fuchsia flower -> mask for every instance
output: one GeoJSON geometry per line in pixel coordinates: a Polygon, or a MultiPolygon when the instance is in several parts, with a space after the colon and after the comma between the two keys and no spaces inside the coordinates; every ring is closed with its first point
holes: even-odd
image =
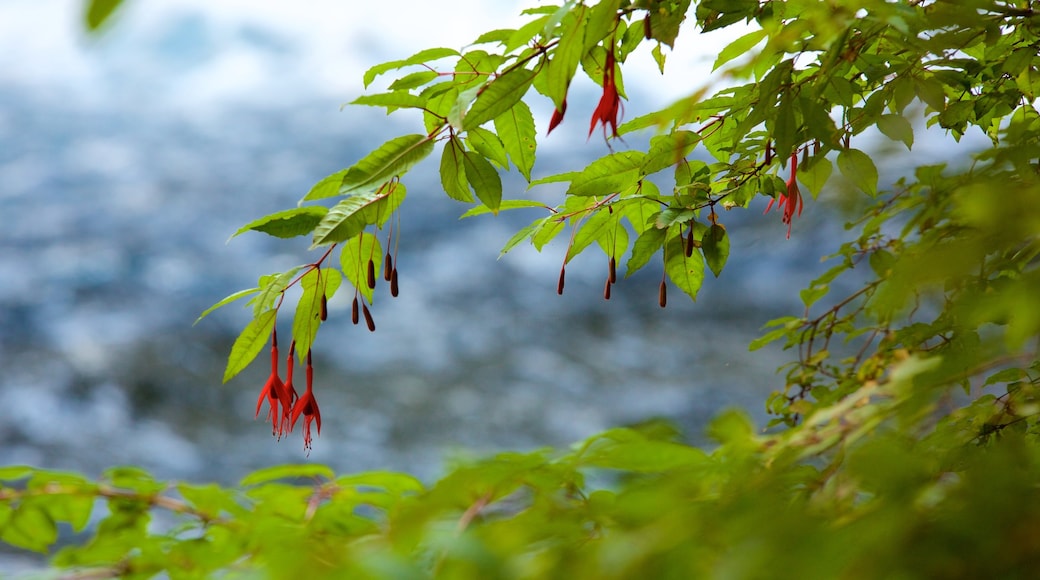
{"type": "Polygon", "coordinates": [[[317,430],[317,434],[320,435],[321,423],[320,411],[313,394],[313,369],[311,361],[311,355],[308,351],[306,374],[306,389],[303,395],[298,398],[293,406],[290,427],[290,431],[294,428],[297,421],[302,414],[304,417],[304,437],[305,449],[309,451],[312,447],[311,424],[313,420],[316,424],[317,430]]]}
{"type": "MultiPolygon", "coordinates": [[[[791,169],[790,178],[786,181],[786,193],[779,196],[779,202],[778,206],[783,208],[783,214],[782,221],[788,225],[787,238],[790,239],[792,219],[797,208],[797,215],[800,216],[803,208],[803,202],[797,182],[797,165],[798,167],[797,150],[791,154],[790,161],[791,169]]],[[[772,207],[776,198],[769,201],[764,213],[768,213],[772,207]]]]}
{"type": "Polygon", "coordinates": [[[546,135],[550,134],[562,121],[567,109],[567,102],[565,97],[559,109],[555,109],[550,121],[546,135]]]}
{"type": "Polygon", "coordinates": [[[281,422],[279,430],[279,434],[291,432],[290,419],[293,405],[299,396],[294,387],[293,382],[294,359],[295,353],[295,339],[290,346],[289,353],[287,359],[287,377],[284,383],[284,391],[286,395],[286,403],[282,405],[281,422]]]}
{"type": "Polygon", "coordinates": [[[612,44],[607,53],[603,71],[603,93],[591,119],[589,133],[590,138],[596,124],[602,123],[605,138],[608,123],[611,127],[613,137],[618,137],[617,129],[620,100],[616,84],[615,73],[615,57],[612,44]]]}
{"type": "Polygon", "coordinates": [[[256,417],[258,417],[265,398],[269,405],[268,420],[272,421],[272,435],[276,435],[280,438],[283,433],[286,423],[285,419],[290,409],[290,396],[285,385],[281,380],[278,373],[278,351],[276,330],[272,334],[271,362],[272,368],[271,373],[261,392],[257,402],[256,417]]]}

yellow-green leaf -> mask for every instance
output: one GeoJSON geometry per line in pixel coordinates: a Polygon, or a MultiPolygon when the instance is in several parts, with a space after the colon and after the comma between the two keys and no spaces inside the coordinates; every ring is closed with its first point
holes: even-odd
{"type": "Polygon", "coordinates": [[[264,347],[272,333],[275,325],[277,310],[271,309],[262,313],[248,324],[237,338],[233,344],[223,378],[223,383],[227,382],[252,362],[264,347]]]}

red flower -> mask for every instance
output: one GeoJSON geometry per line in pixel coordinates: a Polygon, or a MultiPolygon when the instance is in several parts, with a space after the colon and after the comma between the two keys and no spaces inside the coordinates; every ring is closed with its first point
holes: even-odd
{"type": "Polygon", "coordinates": [[[615,57],[612,44],[607,53],[606,60],[603,71],[603,93],[591,119],[589,133],[590,138],[597,123],[602,123],[605,138],[608,123],[611,127],[613,137],[618,137],[617,126],[620,101],[615,78],[615,57]]]}
{"type": "Polygon", "coordinates": [[[286,395],[285,404],[282,405],[281,421],[281,425],[279,429],[279,436],[284,432],[291,432],[290,420],[292,408],[299,396],[294,387],[293,382],[293,378],[295,347],[295,340],[291,343],[287,361],[287,377],[284,383],[284,392],[286,395]]]}
{"type": "MultiPolygon", "coordinates": [[[[798,167],[797,150],[791,154],[790,160],[791,168],[790,178],[786,181],[786,194],[779,195],[779,202],[778,207],[782,207],[784,211],[782,221],[788,225],[787,238],[790,239],[791,229],[791,225],[796,209],[799,217],[803,208],[803,201],[797,183],[797,165],[798,167]]],[[[769,213],[776,198],[770,200],[764,213],[769,213]]]]}
{"type": "Polygon", "coordinates": [[[269,404],[268,420],[272,421],[272,434],[281,437],[286,423],[283,418],[287,416],[289,405],[289,395],[285,385],[281,380],[278,373],[278,351],[276,330],[272,334],[271,362],[272,366],[271,373],[261,392],[257,402],[256,417],[258,417],[265,398],[269,404]]]}
{"type": "Polygon", "coordinates": [[[304,417],[304,437],[305,449],[309,451],[312,447],[311,424],[313,420],[316,424],[317,430],[317,434],[320,435],[321,423],[320,411],[313,394],[313,369],[311,361],[311,355],[308,351],[306,374],[306,389],[304,394],[298,398],[292,410],[290,429],[294,428],[297,421],[302,414],[304,417]]]}
{"type": "Polygon", "coordinates": [[[546,135],[550,134],[562,121],[566,112],[567,106],[566,98],[563,99],[560,109],[555,109],[550,121],[550,123],[546,135]]]}

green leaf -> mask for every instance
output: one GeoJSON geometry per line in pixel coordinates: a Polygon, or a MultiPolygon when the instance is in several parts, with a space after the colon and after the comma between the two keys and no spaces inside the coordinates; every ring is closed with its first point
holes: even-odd
{"type": "Polygon", "coordinates": [[[400,108],[424,108],[427,100],[419,96],[414,95],[406,91],[398,91],[386,93],[360,96],[349,104],[372,106],[386,107],[389,111],[400,108]]]}
{"type": "Polygon", "coordinates": [[[612,219],[612,215],[605,209],[601,209],[596,211],[590,216],[579,226],[572,239],[572,242],[565,257],[565,263],[567,263],[592,243],[598,240],[605,234],[609,233],[611,227],[617,225],[617,221],[612,219]]]}
{"type": "Polygon", "coordinates": [[[278,238],[291,238],[311,233],[327,212],[327,208],[320,206],[306,206],[289,209],[262,217],[239,228],[231,237],[232,238],[252,230],[259,231],[278,238]]]}
{"type": "Polygon", "coordinates": [[[761,42],[768,35],[765,30],[759,29],[746,34],[736,39],[720,51],[717,56],[712,69],[714,71],[724,64],[736,58],[746,54],[755,46],[761,42]]]}
{"type": "Polygon", "coordinates": [[[549,59],[546,72],[546,82],[545,89],[546,95],[553,101],[554,107],[558,110],[562,109],[566,98],[570,82],[585,51],[583,44],[583,26],[586,22],[587,9],[585,5],[580,4],[567,14],[562,26],[557,45],[549,59]]]}
{"type": "Polygon", "coordinates": [[[633,246],[632,252],[626,266],[626,270],[625,277],[627,278],[646,265],[649,261],[662,247],[667,236],[667,230],[653,227],[644,230],[637,238],[633,246]]]}
{"type": "Polygon", "coordinates": [[[0,467],[0,481],[14,481],[23,479],[35,473],[36,469],[32,467],[23,465],[16,465],[12,466],[4,466],[0,467]]]}
{"type": "Polygon", "coordinates": [[[388,86],[389,90],[398,91],[408,90],[420,87],[438,78],[439,74],[436,71],[424,70],[408,74],[396,80],[388,86]]]}
{"type": "Polygon", "coordinates": [[[539,218],[515,233],[507,242],[500,251],[499,259],[521,242],[532,237],[533,235],[544,222],[548,218],[539,218]]]}
{"type": "Polygon", "coordinates": [[[524,102],[520,101],[504,113],[494,118],[494,125],[506,151],[513,163],[529,183],[531,179],[531,171],[535,161],[536,145],[536,130],[534,120],[530,109],[524,102]]]}
{"type": "Polygon", "coordinates": [[[609,195],[635,185],[640,180],[640,170],[646,157],[644,153],[636,151],[626,151],[612,153],[591,163],[573,179],[567,193],[571,195],[584,196],[609,195]]]}
{"type": "Polygon", "coordinates": [[[366,89],[377,76],[386,72],[412,65],[424,64],[431,61],[452,56],[460,56],[459,52],[455,50],[447,48],[431,48],[419,52],[406,59],[392,61],[380,64],[372,67],[364,73],[363,80],[366,89]]]}
{"type": "Polygon", "coordinates": [[[669,2],[660,2],[655,9],[648,12],[650,24],[650,37],[672,48],[691,2],[691,0],[674,0],[669,2]]]}
{"type": "Polygon", "coordinates": [[[730,241],[725,227],[720,224],[713,224],[704,235],[701,241],[701,248],[706,262],[716,278],[719,276],[728,258],[730,251],[730,241]]]}
{"type": "Polygon", "coordinates": [[[920,100],[924,102],[934,110],[940,112],[944,110],[946,98],[944,86],[941,82],[931,77],[925,78],[917,78],[914,86],[916,94],[920,100]]]}
{"type": "Polygon", "coordinates": [[[376,235],[362,232],[357,236],[347,241],[342,247],[340,257],[341,270],[347,279],[363,296],[371,304],[374,299],[373,289],[369,287],[367,275],[368,262],[371,258],[378,279],[378,274],[381,270],[383,255],[382,247],[376,235]]]}
{"type": "Polygon", "coordinates": [[[433,138],[427,135],[413,134],[391,139],[369,154],[346,171],[339,191],[340,195],[350,195],[367,188],[373,187],[405,172],[432,152],[433,148],[433,138]]]}
{"type": "Polygon", "coordinates": [[[614,28],[620,5],[620,0],[602,0],[592,6],[585,29],[583,52],[587,52],[607,36],[614,28]]]}
{"type": "Polygon", "coordinates": [[[260,469],[248,475],[240,481],[239,486],[244,487],[250,487],[282,479],[304,479],[311,480],[318,479],[332,481],[335,477],[335,473],[330,467],[319,464],[298,464],[296,465],[281,465],[260,469]]]}
{"type": "Polygon", "coordinates": [[[406,195],[406,187],[398,181],[391,181],[383,184],[377,191],[352,196],[333,207],[314,230],[312,248],[331,243],[338,243],[354,237],[369,225],[382,227],[402,202],[406,195]]]}
{"type": "MultiPolygon", "coordinates": [[[[327,300],[333,296],[341,284],[342,276],[338,270],[331,268],[318,269],[314,267],[301,278],[300,283],[302,290],[302,294],[298,302],[293,321],[292,334],[296,344],[296,354],[302,364],[312,346],[321,323],[320,315],[322,303],[322,295],[327,300]]],[[[380,262],[383,256],[379,253],[380,262]]]]}
{"type": "Polygon", "coordinates": [[[314,185],[303,198],[303,201],[322,199],[334,196],[339,194],[339,190],[343,183],[343,179],[346,174],[347,170],[345,169],[336,172],[324,178],[314,185]]]}
{"type": "Polygon", "coordinates": [[[868,155],[857,149],[847,149],[840,152],[837,159],[837,165],[842,174],[857,187],[871,196],[877,196],[878,171],[872,160],[868,155]]]}
{"type": "MultiPolygon", "coordinates": [[[[548,209],[545,203],[531,200],[503,200],[498,207],[499,211],[506,210],[526,208],[535,208],[548,209]]],[[[483,215],[493,212],[487,206],[479,205],[470,209],[460,216],[461,219],[483,215]]]]}
{"type": "Polygon", "coordinates": [[[263,348],[274,328],[277,310],[272,309],[264,312],[251,321],[243,330],[233,344],[223,378],[223,383],[227,382],[252,362],[263,348]]]}
{"type": "Polygon", "coordinates": [[[654,223],[655,227],[659,229],[666,229],[675,224],[684,224],[695,218],[696,214],[694,210],[686,208],[677,208],[669,207],[661,211],[657,216],[654,223]]]}
{"type": "Polygon", "coordinates": [[[440,164],[440,176],[442,187],[448,196],[458,201],[470,203],[474,201],[467,184],[464,161],[465,148],[458,138],[453,136],[446,143],[443,149],[440,164]]]}
{"type": "Polygon", "coordinates": [[[690,153],[700,140],[700,136],[696,133],[689,131],[681,130],[665,135],[657,136],[651,139],[649,150],[642,164],[641,171],[644,175],[649,175],[681,162],[690,153]]]}
{"type": "Polygon", "coordinates": [[[509,110],[524,96],[534,79],[536,72],[522,67],[516,67],[503,74],[487,84],[471,106],[463,119],[462,128],[467,129],[479,126],[486,122],[490,121],[509,110]]]}
{"type": "Polygon", "coordinates": [[[508,169],[508,157],[502,142],[496,134],[486,129],[479,127],[471,128],[467,133],[467,138],[472,149],[476,151],[503,169],[508,169]]]}
{"type": "Polygon", "coordinates": [[[498,173],[489,161],[477,152],[465,151],[463,158],[466,178],[478,199],[496,215],[501,202],[502,194],[502,184],[498,173]]]}
{"type": "Polygon", "coordinates": [[[108,21],[108,20],[122,4],[122,0],[88,0],[87,8],[84,14],[84,19],[87,29],[92,32],[96,31],[108,21]]]}
{"type": "Polygon", "coordinates": [[[226,297],[203,311],[193,324],[193,326],[215,310],[226,305],[245,297],[259,292],[260,288],[251,288],[238,291],[226,297]]]}
{"type": "Polygon", "coordinates": [[[800,296],[806,308],[809,308],[822,297],[826,296],[829,291],[829,285],[822,285],[820,286],[815,286],[803,289],[800,292],[800,296]]]}
{"type": "Polygon", "coordinates": [[[0,540],[10,545],[46,554],[48,548],[57,541],[58,533],[56,523],[48,513],[45,505],[27,501],[14,510],[8,519],[0,529],[0,540]]]}
{"type": "Polygon", "coordinates": [[[447,121],[452,128],[461,132],[464,124],[463,118],[471,104],[472,104],[482,88],[482,86],[478,85],[459,91],[447,115],[447,121]]]}
{"type": "Polygon", "coordinates": [[[278,297],[285,289],[292,279],[302,267],[298,266],[276,275],[263,276],[258,283],[259,293],[246,304],[253,304],[253,314],[254,318],[258,317],[263,311],[273,307],[275,301],[278,297]]]}
{"type": "Polygon", "coordinates": [[[877,126],[881,133],[890,139],[903,142],[908,150],[912,149],[914,138],[913,128],[908,120],[901,115],[891,114],[880,115],[877,122],[877,126]]]}
{"type": "Polygon", "coordinates": [[[665,270],[668,277],[679,289],[695,300],[704,279],[704,270],[705,262],[700,252],[694,252],[690,258],[686,257],[681,235],[672,238],[665,244],[665,270]]]}
{"type": "Polygon", "coordinates": [[[618,428],[609,430],[590,439],[576,457],[578,465],[637,472],[662,472],[680,468],[706,464],[709,460],[703,451],[689,446],[671,442],[654,440],[632,429],[618,428]]]}
{"type": "Polygon", "coordinates": [[[811,163],[806,167],[800,167],[797,178],[801,183],[805,185],[814,199],[819,195],[830,176],[833,170],[830,160],[822,156],[813,159],[811,163]]]}

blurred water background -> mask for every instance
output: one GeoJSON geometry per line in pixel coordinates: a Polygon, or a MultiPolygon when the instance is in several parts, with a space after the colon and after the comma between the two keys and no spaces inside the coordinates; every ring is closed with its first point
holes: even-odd
{"type": "MultiPolygon", "coordinates": [[[[396,469],[434,478],[451,455],[568,444],[608,427],[664,416],[697,442],[710,417],[726,406],[742,406],[764,423],[763,395],[783,384],[775,369],[785,358],[776,348],[748,354],[747,344],[770,317],[801,312],[796,291],[821,270],[820,252],[842,237],[841,220],[824,202],[809,201],[788,242],[779,214],[760,215],[765,203],[721,216],[733,239],[732,256],[720,279],[709,277],[696,304],[673,288],[667,310],[657,307],[658,266],[619,282],[609,303],[601,298],[607,259],[593,249],[569,265],[566,294],[554,293],[565,239],[538,253],[526,245],[497,260],[500,247],[537,212],[456,220],[466,208],[441,193],[434,158],[408,176],[399,259],[401,297],[377,291],[375,334],[349,324],[349,291],[335,297],[315,348],[316,388],[324,422],[309,458],[298,435],[276,443],[266,423],[253,419],[256,398],[266,376],[267,354],[227,386],[220,383],[228,348],[249,314],[236,304],[192,326],[201,310],[233,291],[253,286],[259,276],[313,260],[305,240],[279,241],[254,232],[225,243],[240,225],[272,211],[292,207],[316,180],[351,163],[385,139],[414,130],[416,119],[389,120],[380,110],[339,106],[361,93],[360,74],[370,65],[439,44],[458,48],[484,30],[517,25],[521,2],[400,2],[401,9],[324,0],[297,5],[236,1],[170,0],[132,2],[105,36],[88,39],[79,27],[80,3],[68,0],[8,0],[0,5],[0,434],[0,464],[25,464],[97,474],[109,466],[133,463],[168,478],[233,482],[250,470],[280,462],[315,460],[341,470],[396,469]]],[[[537,177],[572,167],[608,152],[600,138],[584,139],[586,120],[598,97],[589,83],[575,82],[567,120],[539,150],[537,177]]],[[[628,119],[697,87],[719,46],[702,45],[667,78],[657,75],[649,58],[626,78],[628,119]]],[[[508,199],[527,195],[515,173],[506,178],[508,199]]],[[[550,113],[548,100],[534,108],[541,134],[550,113]]]]}

